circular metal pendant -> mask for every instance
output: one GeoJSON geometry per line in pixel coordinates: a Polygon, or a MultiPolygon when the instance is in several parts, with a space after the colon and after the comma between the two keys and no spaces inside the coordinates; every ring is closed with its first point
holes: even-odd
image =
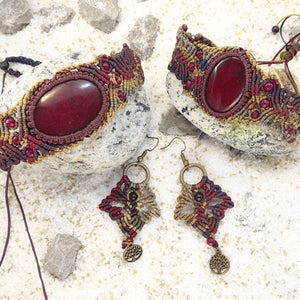
{"type": "Polygon", "coordinates": [[[184,180],[184,173],[191,168],[197,168],[201,169],[202,173],[203,173],[203,177],[207,176],[207,173],[205,169],[202,165],[196,163],[192,163],[187,165],[181,170],[180,175],[180,180],[181,184],[187,184],[184,180]]]}
{"type": "Polygon", "coordinates": [[[148,182],[150,178],[150,173],[148,168],[147,167],[147,166],[140,162],[132,162],[125,166],[124,170],[123,171],[123,175],[127,175],[127,172],[129,168],[134,167],[140,167],[145,171],[146,177],[142,182],[139,183],[144,184],[148,183],[148,182]]]}
{"type": "Polygon", "coordinates": [[[210,268],[213,273],[220,275],[224,274],[228,271],[230,267],[230,263],[228,258],[224,255],[221,252],[217,247],[215,255],[212,256],[209,262],[210,268]]]}
{"type": "Polygon", "coordinates": [[[123,254],[124,261],[125,260],[128,262],[134,262],[140,258],[143,252],[143,250],[141,246],[139,245],[134,244],[127,246],[123,254]]]}

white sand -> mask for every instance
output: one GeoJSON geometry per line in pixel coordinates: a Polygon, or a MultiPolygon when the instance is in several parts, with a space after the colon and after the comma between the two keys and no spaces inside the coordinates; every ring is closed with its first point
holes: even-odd
{"type": "MultiPolygon", "coordinates": [[[[186,155],[191,162],[200,162],[206,167],[209,177],[222,187],[233,199],[235,207],[227,212],[217,235],[221,248],[231,261],[231,270],[221,277],[212,274],[207,264],[213,251],[193,228],[173,219],[175,204],[181,189],[178,178],[182,163],[179,158],[181,146],[180,141],[164,151],[156,150],[146,157],[145,162],[149,167],[152,175],[150,182],[162,211],[162,216],[147,224],[135,240],[143,246],[144,253],[141,259],[133,264],[127,264],[122,259],[121,243],[123,236],[116,223],[112,222],[107,214],[98,210],[97,206],[116,184],[122,173],[121,167],[101,174],[69,176],[56,173],[45,168],[43,164],[32,166],[22,164],[14,168],[13,175],[22,200],[38,255],[42,263],[48,245],[57,233],[74,234],[85,246],[79,253],[74,273],[66,281],[60,281],[42,271],[50,299],[244,299],[299,299],[299,249],[300,245],[299,232],[300,152],[285,157],[257,158],[247,154],[236,156],[225,146],[214,139],[207,137],[201,139],[186,137],[187,148],[186,155]]],[[[161,140],[161,145],[165,145],[172,137],[164,136],[158,131],[159,123],[171,104],[164,85],[167,68],[173,50],[177,28],[185,22],[192,33],[202,32],[218,45],[238,45],[252,50],[257,59],[269,60],[282,45],[280,38],[270,33],[271,28],[281,17],[300,10],[299,0],[271,1],[254,0],[250,1],[186,1],[176,0],[166,1],[152,0],[140,3],[136,0],[119,0],[121,11],[120,23],[112,34],[107,35],[91,27],[77,13],[71,23],[44,34],[32,24],[12,36],[0,35],[0,59],[13,55],[22,55],[43,61],[50,56],[59,56],[62,52],[88,50],[101,54],[120,49],[137,18],[153,13],[160,21],[160,31],[152,57],[142,64],[146,78],[145,87],[151,103],[153,116],[148,134],[158,136],[161,140]]],[[[6,258],[0,271],[0,299],[43,299],[34,260],[16,201],[11,198],[12,226],[11,238],[6,258]]],[[[2,199],[0,203],[0,247],[4,244],[6,232],[6,212],[4,202],[5,173],[1,173],[2,199]]],[[[52,3],[62,4],[57,0],[29,0],[33,9],[37,10],[52,3]]],[[[289,64],[300,82],[299,56],[289,64]]],[[[78,12],[77,0],[64,0],[65,4],[78,12]]],[[[144,146],[137,150],[139,155],[150,144],[146,140],[144,146]]],[[[294,17],[290,23],[300,24],[300,20],[294,17]]]]}

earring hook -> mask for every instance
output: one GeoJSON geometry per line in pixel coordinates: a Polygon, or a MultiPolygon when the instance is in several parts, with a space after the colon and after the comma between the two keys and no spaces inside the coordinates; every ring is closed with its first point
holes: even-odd
{"type": "Polygon", "coordinates": [[[186,144],[183,139],[182,139],[179,137],[174,137],[167,145],[161,148],[161,150],[163,150],[169,147],[175,139],[179,139],[184,145],[184,149],[182,151],[181,149],[181,154],[180,156],[185,166],[188,166],[189,165],[189,161],[186,158],[183,152],[186,150],[186,144]]]}
{"type": "Polygon", "coordinates": [[[158,145],[160,141],[158,137],[152,137],[147,135],[146,137],[152,139],[152,140],[156,140],[157,142],[155,146],[153,148],[144,150],[144,152],[139,156],[138,156],[137,160],[138,162],[142,162],[142,161],[147,154],[149,152],[153,151],[158,145]]]}

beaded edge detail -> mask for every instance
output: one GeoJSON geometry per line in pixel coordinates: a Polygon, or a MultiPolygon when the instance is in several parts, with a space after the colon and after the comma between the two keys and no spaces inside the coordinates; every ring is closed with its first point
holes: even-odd
{"type": "Polygon", "coordinates": [[[139,86],[143,84],[144,80],[144,75],[139,57],[124,43],[122,51],[116,54],[114,53],[110,56],[102,55],[98,56],[95,60],[88,64],[81,64],[68,67],[57,72],[52,79],[46,79],[39,82],[26,92],[15,106],[0,116],[0,168],[4,170],[23,161],[31,164],[39,162],[46,157],[63,151],[67,151],[74,147],[86,137],[96,133],[107,125],[116,112],[127,104],[127,98],[134,93],[139,86]],[[43,94],[66,80],[66,78],[84,78],[91,81],[101,88],[101,92],[104,98],[103,107],[100,112],[99,116],[93,121],[89,123],[85,129],[68,136],[59,137],[46,135],[41,133],[35,128],[32,115],[35,105],[43,94]]]}
{"type": "Polygon", "coordinates": [[[273,75],[268,74],[258,66],[253,56],[247,51],[238,47],[218,47],[208,39],[199,33],[193,37],[190,33],[186,32],[187,27],[183,26],[178,29],[175,48],[173,52],[172,59],[168,66],[169,70],[175,74],[176,78],[182,82],[184,92],[195,100],[196,104],[206,113],[215,117],[221,121],[230,122],[241,121],[250,124],[264,123],[269,125],[271,124],[281,131],[284,139],[289,143],[294,143],[300,130],[300,96],[286,88],[282,88],[277,77],[273,75]],[[218,113],[209,108],[205,99],[205,89],[208,76],[216,64],[225,57],[231,57],[239,57],[242,61],[245,67],[246,73],[246,87],[243,95],[236,105],[224,113],[218,113]]]}

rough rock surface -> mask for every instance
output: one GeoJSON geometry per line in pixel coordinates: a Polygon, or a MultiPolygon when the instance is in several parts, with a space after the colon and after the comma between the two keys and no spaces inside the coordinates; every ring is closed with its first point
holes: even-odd
{"type": "Polygon", "coordinates": [[[134,26],[130,32],[128,36],[129,42],[130,47],[140,56],[141,60],[146,60],[151,57],[153,53],[158,32],[160,28],[158,23],[158,19],[151,15],[149,15],[144,18],[139,18],[134,26]]]}
{"type": "Polygon", "coordinates": [[[61,280],[65,279],[74,271],[75,267],[75,263],[78,252],[82,246],[81,242],[76,238],[71,235],[63,234],[57,234],[54,240],[48,248],[45,258],[44,267],[48,272],[57,278],[61,280]]]}
{"type": "Polygon", "coordinates": [[[189,135],[195,135],[200,136],[204,132],[202,132],[196,127],[191,124],[173,105],[168,111],[166,115],[163,117],[159,127],[159,129],[162,133],[167,134],[180,136],[189,135]]]}
{"type": "Polygon", "coordinates": [[[13,34],[22,29],[29,24],[32,17],[32,13],[28,3],[26,0],[3,0],[0,4],[1,5],[0,14],[0,31],[5,34],[13,34]]]}
{"type": "Polygon", "coordinates": [[[257,207],[257,204],[251,192],[249,192],[245,195],[242,206],[244,206],[243,214],[239,215],[238,213],[236,220],[243,226],[248,227],[252,230],[258,231],[262,231],[266,225],[267,221],[268,221],[266,216],[269,214],[260,207],[257,207]]]}
{"type": "Polygon", "coordinates": [[[100,30],[106,33],[109,33],[113,31],[117,25],[119,21],[120,10],[118,4],[118,0],[78,0],[78,2],[80,13],[87,23],[100,30]]]}
{"type": "MultiPolygon", "coordinates": [[[[137,92],[129,97],[127,105],[118,111],[104,128],[91,136],[70,150],[43,159],[41,163],[46,165],[51,168],[66,173],[95,173],[107,168],[111,168],[119,166],[132,157],[139,146],[143,141],[147,133],[150,120],[150,107],[144,89],[141,87],[137,92]]],[[[3,95],[0,96],[0,114],[14,106],[26,91],[39,81],[46,78],[52,78],[56,71],[60,70],[64,67],[80,63],[92,61],[97,55],[90,53],[72,53],[44,63],[34,68],[28,67],[25,73],[12,83],[6,86],[3,95]]]]}
{"type": "Polygon", "coordinates": [[[299,141],[297,144],[296,142],[289,144],[282,137],[282,133],[271,125],[267,126],[263,124],[248,124],[236,121],[234,122],[223,122],[214,117],[207,114],[198,107],[193,98],[186,95],[182,87],[181,81],[177,80],[174,74],[169,72],[166,79],[166,85],[168,93],[174,105],[189,121],[208,135],[216,138],[224,143],[229,145],[237,149],[259,155],[277,155],[286,154],[299,148],[299,141]]]}
{"type": "Polygon", "coordinates": [[[41,29],[43,31],[48,32],[53,28],[57,26],[66,24],[71,22],[72,19],[74,15],[74,13],[73,9],[65,6],[63,6],[53,5],[49,7],[45,7],[39,10],[36,15],[37,19],[35,16],[33,22],[37,24],[41,29]]]}
{"type": "Polygon", "coordinates": [[[45,159],[44,162],[53,169],[66,173],[94,173],[107,168],[111,168],[119,166],[132,157],[135,153],[139,146],[143,141],[147,133],[150,120],[150,108],[144,90],[142,89],[128,99],[128,103],[124,109],[119,110],[110,122],[102,130],[88,138],[83,142],[69,151],[61,153],[45,159]]]}

